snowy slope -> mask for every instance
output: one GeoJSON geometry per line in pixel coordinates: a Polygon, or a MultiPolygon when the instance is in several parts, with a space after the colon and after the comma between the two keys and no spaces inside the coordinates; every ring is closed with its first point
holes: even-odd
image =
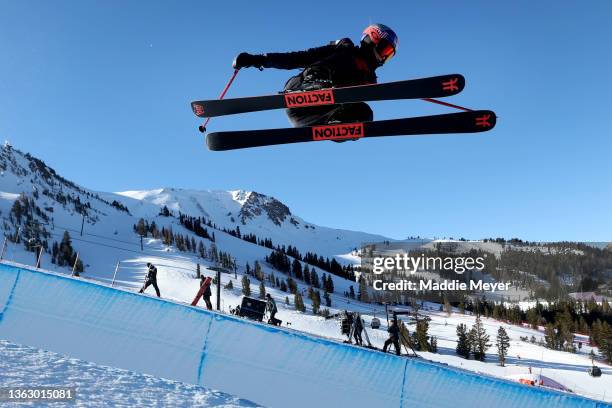
{"type": "MultiPolygon", "coordinates": [[[[97,364],[34,348],[20,345],[0,340],[0,384],[4,387],[21,387],[54,386],[74,387],[78,390],[75,403],[67,403],[65,406],[92,407],[179,406],[196,406],[233,408],[242,407],[255,407],[259,405],[224,393],[189,384],[168,380],[117,368],[102,366],[97,364]]],[[[25,406],[24,402],[13,406],[25,406]]]]}
{"type": "MultiPolygon", "coordinates": [[[[194,235],[181,226],[175,217],[164,217],[159,215],[161,207],[166,206],[176,215],[180,212],[193,216],[204,216],[221,228],[240,228],[244,234],[252,232],[262,239],[271,238],[275,245],[294,245],[302,251],[316,251],[318,255],[329,257],[347,253],[365,241],[386,239],[378,235],[321,227],[304,221],[291,213],[286,206],[273,198],[254,192],[232,191],[199,191],[163,189],[144,192],[106,193],[92,191],[66,180],[38,159],[6,145],[0,149],[0,228],[5,234],[14,235],[17,229],[11,222],[10,209],[21,194],[35,201],[43,216],[35,216],[40,226],[49,234],[48,241],[60,241],[65,230],[71,234],[73,244],[85,264],[85,276],[111,281],[117,262],[122,261],[117,283],[129,287],[137,287],[142,281],[148,261],[154,262],[160,270],[162,285],[165,274],[192,279],[195,273],[196,263],[207,264],[204,260],[178,251],[150,238],[144,239],[144,252],[140,247],[140,240],[131,227],[142,217],[162,227],[172,228],[174,232],[189,236],[194,235]],[[124,211],[112,205],[113,201],[129,211],[124,211]],[[84,204],[78,212],[75,202],[84,204]],[[83,234],[79,233],[83,222],[83,234]]],[[[217,250],[228,252],[236,259],[240,269],[244,269],[247,262],[252,266],[256,260],[261,263],[271,250],[236,238],[215,229],[217,250]]],[[[23,245],[9,244],[4,258],[27,264],[35,264],[36,253],[23,251],[23,245]]],[[[66,271],[68,267],[61,268],[51,264],[51,254],[43,253],[41,266],[66,271]]],[[[340,294],[353,283],[334,277],[334,282],[340,294]]],[[[271,268],[263,267],[266,273],[272,272],[271,268]]],[[[20,232],[24,240],[26,235],[22,228],[20,232]]],[[[193,288],[188,285],[187,290],[191,294],[193,288]]],[[[324,273],[316,267],[320,277],[324,273]]],[[[212,244],[205,240],[207,248],[212,244]]]]}
{"type": "MultiPolygon", "coordinates": [[[[338,230],[313,225],[290,213],[289,209],[277,200],[257,193],[236,191],[200,191],[169,189],[119,193],[97,193],[76,185],[61,177],[38,160],[11,148],[0,149],[0,228],[9,235],[15,232],[9,218],[10,208],[23,192],[49,217],[45,225],[51,240],[59,241],[64,231],[69,230],[75,247],[86,265],[83,277],[107,283],[111,282],[118,261],[119,265],[115,286],[132,290],[140,288],[146,269],[146,262],[154,262],[158,268],[158,279],[163,297],[189,303],[197,290],[198,281],[194,279],[197,264],[201,265],[203,274],[213,275],[208,269],[212,264],[192,253],[180,252],[173,246],[166,246],[159,240],[144,238],[142,251],[139,238],[131,227],[142,217],[185,235],[194,236],[179,224],[176,218],[159,216],[160,207],[167,205],[172,212],[207,217],[220,227],[234,228],[238,225],[243,233],[253,232],[261,238],[272,238],[275,244],[291,244],[303,250],[314,250],[323,255],[354,262],[358,260],[350,250],[365,240],[378,241],[385,238],[364,233],[338,230]],[[89,203],[85,210],[77,211],[74,202],[89,203]],[[129,212],[112,205],[114,200],[129,212]],[[80,235],[81,223],[84,219],[84,233],[80,235]]],[[[587,355],[590,348],[586,347],[577,355],[545,349],[537,345],[519,341],[519,335],[542,337],[543,333],[514,326],[507,328],[512,341],[508,368],[496,366],[492,348],[486,363],[465,360],[455,355],[455,327],[458,322],[473,324],[474,317],[454,314],[450,317],[438,312],[435,305],[434,310],[425,312],[431,316],[430,333],[438,337],[439,354],[423,353],[428,358],[454,366],[491,374],[503,378],[527,372],[530,365],[534,373],[545,375],[578,393],[598,399],[612,401],[612,395],[603,394],[612,387],[610,367],[601,365],[605,375],[597,380],[587,376],[586,370],[590,362],[587,355]]],[[[215,230],[217,249],[231,253],[238,262],[237,276],[226,274],[222,275],[222,286],[232,281],[234,290],[222,290],[221,306],[224,311],[241,303],[241,280],[247,261],[252,267],[255,260],[262,263],[265,274],[273,273],[281,279],[285,276],[262,262],[270,250],[215,230]]],[[[343,339],[336,320],[326,320],[310,313],[310,301],[305,298],[307,313],[296,312],[294,306],[284,304],[287,293],[267,285],[266,290],[276,298],[280,310],[277,317],[291,324],[291,328],[335,339],[343,339]]],[[[378,305],[364,304],[346,298],[341,294],[356,284],[334,276],[335,293],[331,295],[333,313],[346,309],[362,312],[367,323],[375,316],[384,317],[384,309],[378,305]]],[[[3,258],[31,265],[35,263],[35,253],[25,251],[22,244],[9,243],[3,258]]],[[[383,329],[369,331],[372,343],[380,348],[387,336],[383,317],[383,329]]],[[[65,273],[70,273],[70,267],[59,267],[50,263],[50,254],[44,253],[41,266],[65,273]]],[[[501,323],[488,318],[484,323],[493,338],[501,323]]],[[[252,278],[251,289],[256,297],[258,281],[252,278]]],[[[299,291],[305,292],[308,286],[298,281],[299,291]]],[[[490,243],[492,253],[502,247],[498,244],[490,243]]],[[[325,271],[315,268],[320,277],[325,271]]],[[[214,290],[212,302],[217,302],[214,290]]],[[[207,248],[212,244],[204,239],[207,248]]]]}

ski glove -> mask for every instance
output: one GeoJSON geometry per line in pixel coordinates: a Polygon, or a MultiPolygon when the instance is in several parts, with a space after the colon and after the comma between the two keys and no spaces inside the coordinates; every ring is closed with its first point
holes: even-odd
{"type": "Polygon", "coordinates": [[[236,56],[234,60],[232,65],[234,69],[238,69],[252,67],[256,67],[262,70],[264,63],[265,59],[265,55],[254,55],[244,52],[242,52],[236,56]]]}

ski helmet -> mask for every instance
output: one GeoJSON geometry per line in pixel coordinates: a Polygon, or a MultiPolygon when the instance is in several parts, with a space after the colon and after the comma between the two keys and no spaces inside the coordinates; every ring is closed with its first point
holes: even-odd
{"type": "Polygon", "coordinates": [[[372,46],[376,57],[380,65],[384,64],[389,59],[394,55],[397,49],[399,42],[398,36],[396,34],[392,29],[385,25],[381,24],[372,24],[365,28],[362,35],[361,42],[363,44],[372,46]]]}

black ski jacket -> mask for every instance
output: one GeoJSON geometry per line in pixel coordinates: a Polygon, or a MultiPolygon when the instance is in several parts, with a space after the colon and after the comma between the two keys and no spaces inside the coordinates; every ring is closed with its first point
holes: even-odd
{"type": "Polygon", "coordinates": [[[268,298],[266,307],[269,312],[272,313],[277,313],[278,310],[275,302],[273,298],[268,298]]]}
{"type": "Polygon", "coordinates": [[[390,333],[390,338],[394,339],[399,338],[399,329],[398,325],[394,324],[392,324],[388,329],[389,335],[390,333]]]}
{"type": "Polygon", "coordinates": [[[359,314],[356,318],[354,326],[356,331],[360,331],[359,332],[363,330],[363,324],[362,319],[360,315],[359,314]]]}
{"type": "Polygon", "coordinates": [[[154,265],[150,265],[146,279],[146,280],[151,281],[155,281],[156,279],[157,269],[154,265]]]}
{"type": "Polygon", "coordinates": [[[303,51],[280,53],[268,53],[263,56],[263,68],[292,69],[304,68],[302,72],[288,81],[285,86],[285,90],[306,90],[313,84],[323,87],[341,87],[376,83],[376,78],[375,72],[377,65],[371,52],[367,52],[357,46],[347,37],[324,46],[313,48],[303,51]]]}
{"type": "Polygon", "coordinates": [[[203,293],[203,297],[206,298],[210,298],[212,294],[212,292],[209,284],[204,291],[203,293]]]}

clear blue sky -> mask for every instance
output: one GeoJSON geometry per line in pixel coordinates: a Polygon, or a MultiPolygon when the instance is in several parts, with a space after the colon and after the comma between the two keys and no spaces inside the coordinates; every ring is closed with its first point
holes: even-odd
{"type": "MultiPolygon", "coordinates": [[[[9,139],[14,146],[42,158],[64,176],[94,190],[113,191],[171,186],[198,189],[253,189],[279,198],[304,219],[324,225],[370,231],[397,238],[410,235],[479,238],[492,236],[517,237],[532,240],[612,240],[612,103],[612,58],[610,53],[612,1],[541,1],[333,2],[329,1],[287,2],[214,1],[1,1],[0,6],[0,139],[9,139]],[[378,72],[380,82],[457,72],[467,77],[466,89],[448,102],[495,110],[500,118],[495,131],[473,135],[386,138],[343,143],[312,143],[229,152],[208,152],[189,106],[190,100],[215,98],[230,75],[233,56],[241,51],[258,52],[300,50],[346,36],[357,42],[364,25],[378,21],[393,27],[400,37],[399,54],[378,72]]],[[[242,96],[277,92],[293,71],[242,70],[228,96],[242,96]]],[[[283,127],[289,125],[282,110],[213,119],[208,130],[283,127]]],[[[377,119],[450,112],[445,108],[414,100],[372,103],[377,119]]]]}

